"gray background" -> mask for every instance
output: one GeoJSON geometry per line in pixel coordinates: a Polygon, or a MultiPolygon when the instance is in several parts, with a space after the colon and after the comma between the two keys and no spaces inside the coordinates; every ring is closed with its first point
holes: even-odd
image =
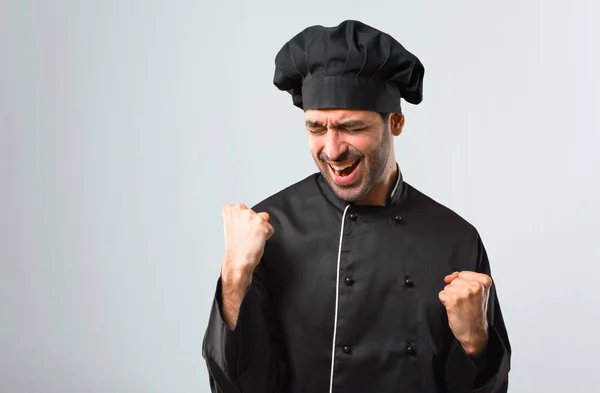
{"type": "Polygon", "coordinates": [[[598,328],[600,297],[596,284],[599,272],[600,176],[599,94],[600,90],[597,16],[600,7],[593,1],[407,1],[351,2],[343,0],[291,2],[122,1],[59,1],[0,0],[0,393],[83,392],[209,392],[207,374],[201,354],[201,344],[223,251],[221,205],[240,201],[250,205],[317,170],[308,152],[302,112],[292,106],[290,97],[272,85],[274,55],[289,38],[310,24],[332,25],[354,17],[390,33],[421,58],[426,67],[425,98],[420,106],[405,105],[406,129],[396,142],[398,159],[407,181],[476,224],[487,246],[514,350],[510,392],[592,392],[600,385],[598,328]]]}

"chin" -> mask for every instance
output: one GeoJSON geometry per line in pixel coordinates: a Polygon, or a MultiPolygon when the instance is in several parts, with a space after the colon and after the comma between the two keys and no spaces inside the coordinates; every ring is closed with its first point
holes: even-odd
{"type": "Polygon", "coordinates": [[[361,199],[362,199],[362,195],[354,190],[350,191],[348,190],[344,190],[334,189],[336,194],[338,197],[346,202],[351,203],[355,202],[361,199]]]}
{"type": "Polygon", "coordinates": [[[331,188],[339,198],[347,202],[354,202],[363,198],[366,193],[364,174],[360,174],[356,180],[352,184],[344,185],[337,184],[330,168],[328,164],[324,164],[321,160],[317,161],[316,161],[321,173],[331,188]]]}
{"type": "Polygon", "coordinates": [[[363,198],[366,193],[362,184],[358,184],[350,186],[341,186],[336,184],[329,176],[325,175],[325,178],[330,186],[338,197],[343,200],[347,202],[354,202],[363,198]]]}

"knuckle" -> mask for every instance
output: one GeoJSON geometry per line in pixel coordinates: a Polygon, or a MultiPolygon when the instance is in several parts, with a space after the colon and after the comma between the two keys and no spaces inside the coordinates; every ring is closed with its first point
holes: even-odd
{"type": "Polygon", "coordinates": [[[226,219],[231,216],[232,212],[232,208],[231,205],[224,205],[222,209],[222,216],[225,220],[226,219]]]}
{"type": "Polygon", "coordinates": [[[490,287],[492,285],[493,281],[490,276],[486,275],[484,279],[484,282],[486,287],[490,287]]]}

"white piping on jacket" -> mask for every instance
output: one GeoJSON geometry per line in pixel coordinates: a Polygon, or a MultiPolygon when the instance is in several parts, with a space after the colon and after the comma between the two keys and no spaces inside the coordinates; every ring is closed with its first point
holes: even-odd
{"type": "Polygon", "coordinates": [[[338,312],[339,294],[340,272],[341,255],[342,247],[342,243],[344,231],[344,226],[346,213],[350,205],[348,205],[344,210],[342,220],[340,235],[337,263],[336,286],[335,308],[334,321],[334,330],[333,335],[331,367],[330,386],[329,392],[333,393],[333,386],[334,364],[335,358],[336,340],[337,328],[338,312]]]}

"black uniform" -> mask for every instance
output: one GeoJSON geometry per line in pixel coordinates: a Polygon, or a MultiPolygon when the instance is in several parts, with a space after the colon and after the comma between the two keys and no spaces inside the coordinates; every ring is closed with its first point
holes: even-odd
{"type": "Polygon", "coordinates": [[[254,280],[241,305],[235,332],[227,328],[221,316],[220,279],[203,345],[203,352],[210,374],[212,392],[366,393],[375,392],[431,393],[436,392],[506,392],[511,351],[494,284],[489,298],[488,313],[490,343],[481,365],[469,358],[451,332],[445,309],[437,295],[445,286],[444,275],[463,270],[492,274],[482,241],[475,228],[452,211],[426,196],[399,178],[397,189],[385,207],[349,205],[339,199],[320,174],[315,174],[259,203],[253,210],[270,212],[274,233],[267,243],[263,258],[255,271],[254,280]]]}

